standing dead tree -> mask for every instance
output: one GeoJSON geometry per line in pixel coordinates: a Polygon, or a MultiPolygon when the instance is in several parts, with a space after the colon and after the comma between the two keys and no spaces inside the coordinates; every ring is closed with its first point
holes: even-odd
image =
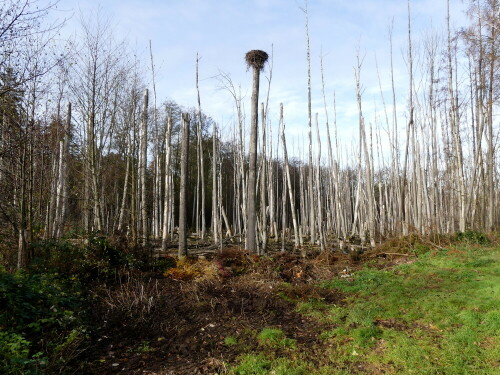
{"type": "Polygon", "coordinates": [[[59,146],[59,167],[57,179],[56,202],[56,209],[53,230],[53,237],[60,237],[62,233],[67,202],[68,182],[68,172],[69,146],[71,127],[71,103],[68,103],[67,108],[66,122],[64,126],[64,133],[59,146]]]}
{"type": "Polygon", "coordinates": [[[251,126],[250,135],[249,162],[247,194],[247,219],[246,248],[250,251],[257,252],[256,231],[256,224],[257,220],[256,211],[256,189],[257,155],[258,125],[258,105],[259,89],[260,73],[268,59],[268,54],[260,50],[252,50],[247,52],[245,58],[248,68],[252,68],[253,72],[253,87],[251,101],[251,126]]]}
{"type": "Polygon", "coordinates": [[[146,245],[148,238],[148,219],[146,197],[147,197],[146,184],[147,155],[147,134],[148,112],[148,89],[146,89],[144,93],[143,113],[142,113],[140,133],[140,155],[139,172],[141,196],[140,197],[141,219],[141,225],[143,241],[143,245],[146,245]]]}
{"type": "Polygon", "coordinates": [[[308,172],[308,189],[309,230],[311,243],[316,243],[315,205],[314,199],[313,176],[314,170],[313,166],[312,145],[312,121],[311,76],[310,42],[309,35],[309,21],[308,4],[307,0],[305,2],[305,7],[301,9],[305,15],[305,22],[306,40],[307,54],[306,52],[308,71],[308,128],[309,150],[308,155],[309,159],[308,172]]]}
{"type": "Polygon", "coordinates": [[[206,226],[205,213],[205,184],[204,163],[204,159],[202,137],[202,116],[199,83],[199,61],[200,59],[197,53],[196,64],[196,78],[197,100],[198,107],[197,130],[197,172],[196,199],[196,219],[198,235],[203,239],[205,235],[206,226]],[[199,216],[201,213],[201,228],[199,228],[199,216]],[[201,185],[201,203],[200,200],[200,183],[201,185]]]}
{"type": "Polygon", "coordinates": [[[179,239],[178,256],[183,257],[187,256],[187,198],[188,176],[189,143],[189,137],[190,115],[187,113],[182,113],[182,127],[181,150],[180,192],[179,199],[179,239]]]}
{"type": "Polygon", "coordinates": [[[170,183],[171,179],[171,164],[170,160],[171,154],[171,144],[172,122],[172,118],[169,113],[167,116],[167,122],[165,138],[165,184],[164,205],[163,220],[162,243],[162,250],[167,251],[168,230],[168,226],[170,214],[170,203],[169,201],[171,189],[170,183]]]}

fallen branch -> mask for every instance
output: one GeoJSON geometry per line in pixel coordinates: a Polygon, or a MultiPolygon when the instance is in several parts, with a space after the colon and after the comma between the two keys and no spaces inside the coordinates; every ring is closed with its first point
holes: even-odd
{"type": "Polygon", "coordinates": [[[371,258],[385,256],[415,256],[416,258],[416,254],[412,254],[398,253],[393,253],[385,252],[383,253],[379,253],[372,256],[371,257],[371,258]]]}

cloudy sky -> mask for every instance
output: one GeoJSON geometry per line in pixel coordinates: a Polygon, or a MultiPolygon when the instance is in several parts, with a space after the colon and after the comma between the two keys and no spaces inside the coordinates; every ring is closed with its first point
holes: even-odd
{"type": "MultiPolygon", "coordinates": [[[[230,75],[235,85],[240,85],[245,101],[245,107],[249,108],[251,73],[246,71],[244,56],[249,49],[261,49],[273,54],[274,65],[270,99],[271,122],[278,123],[279,103],[283,101],[288,134],[294,147],[300,147],[307,132],[307,79],[305,17],[301,8],[305,5],[302,0],[59,0],[57,17],[70,17],[64,30],[68,34],[78,34],[80,13],[87,15],[98,10],[114,24],[116,39],[126,39],[130,47],[149,65],[149,40],[152,42],[157,78],[158,99],[172,99],[184,106],[194,106],[196,102],[195,77],[196,53],[200,55],[200,83],[202,108],[229,131],[233,120],[233,101],[228,92],[222,89],[218,75],[222,72],[230,75]]],[[[405,0],[309,0],[309,22],[311,47],[313,112],[320,112],[320,125],[324,133],[324,113],[321,89],[320,56],[323,55],[326,92],[329,109],[333,113],[333,94],[336,93],[339,134],[346,139],[355,137],[358,122],[353,69],[357,52],[364,58],[361,76],[364,92],[363,96],[367,121],[374,119],[373,110],[381,105],[376,66],[377,60],[383,88],[389,98],[390,90],[389,29],[393,23],[395,79],[400,108],[404,109],[408,82],[405,60],[407,48],[407,9],[405,0]]],[[[416,55],[419,51],[419,43],[433,31],[443,32],[446,19],[446,0],[412,0],[412,23],[416,55]]],[[[451,0],[451,24],[457,28],[465,22],[464,5],[461,0],[451,0]]],[[[267,90],[265,77],[262,81],[262,94],[267,90]]]]}

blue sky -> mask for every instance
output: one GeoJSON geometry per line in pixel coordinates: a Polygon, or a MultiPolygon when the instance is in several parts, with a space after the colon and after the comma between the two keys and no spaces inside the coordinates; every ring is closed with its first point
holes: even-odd
{"type": "MultiPolygon", "coordinates": [[[[149,67],[149,40],[152,41],[157,77],[158,99],[170,98],[182,105],[193,107],[196,103],[195,78],[196,53],[200,53],[200,83],[202,108],[230,132],[233,115],[233,103],[230,94],[221,89],[216,77],[220,71],[230,74],[234,83],[241,86],[247,108],[249,107],[251,72],[246,71],[244,55],[250,49],[262,49],[270,53],[274,45],[274,66],[270,101],[271,121],[277,125],[280,101],[284,103],[287,133],[291,142],[298,148],[307,134],[307,75],[304,13],[299,9],[305,5],[302,0],[108,0],[94,1],[60,0],[58,17],[74,16],[67,22],[64,33],[78,33],[79,13],[93,12],[100,6],[102,13],[114,23],[117,39],[125,38],[144,60],[145,67],[149,67]]],[[[404,61],[407,45],[407,13],[405,0],[309,0],[309,20],[311,47],[313,112],[320,112],[320,125],[324,134],[324,114],[319,60],[322,52],[330,118],[333,118],[333,92],[336,91],[339,135],[350,142],[356,135],[358,123],[353,69],[358,48],[364,60],[361,77],[364,90],[365,119],[372,121],[374,108],[381,107],[375,60],[377,56],[383,88],[389,101],[390,79],[389,45],[388,32],[390,25],[394,22],[393,37],[396,86],[402,118],[407,94],[407,68],[404,61]]],[[[443,31],[446,17],[446,0],[412,0],[413,33],[418,54],[418,42],[432,30],[443,31]]],[[[465,22],[462,0],[451,0],[452,24],[457,28],[465,22]]],[[[261,89],[261,100],[267,88],[263,78],[261,89]]]]}

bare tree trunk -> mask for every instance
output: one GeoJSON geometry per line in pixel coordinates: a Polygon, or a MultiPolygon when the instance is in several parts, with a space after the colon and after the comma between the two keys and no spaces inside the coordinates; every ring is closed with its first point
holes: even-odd
{"type": "Polygon", "coordinates": [[[336,95],[334,92],[334,133],[335,137],[336,157],[336,163],[334,163],[334,183],[336,206],[336,214],[338,226],[339,228],[337,232],[338,236],[345,239],[347,236],[347,210],[342,208],[341,192],[340,177],[341,179],[340,170],[340,153],[338,140],[337,125],[336,95]]]}
{"type": "Polygon", "coordinates": [[[139,203],[140,202],[139,195],[138,171],[137,156],[137,144],[136,140],[137,136],[136,122],[134,120],[133,125],[133,138],[131,142],[133,146],[131,155],[133,155],[132,161],[131,172],[131,187],[130,228],[133,243],[137,244],[139,233],[139,226],[140,220],[138,219],[139,203]]]}
{"type": "MultiPolygon", "coordinates": [[[[199,58],[197,53],[196,68],[196,86],[197,90],[198,112],[197,144],[197,149],[199,170],[198,174],[200,179],[201,185],[201,205],[200,209],[201,219],[201,230],[199,234],[203,240],[205,233],[206,228],[205,209],[205,187],[204,164],[204,160],[202,138],[202,118],[201,105],[199,85],[199,79],[198,70],[199,58]]],[[[198,218],[198,211],[197,216],[198,218]]]]}
{"type": "MultiPolygon", "coordinates": [[[[487,173],[488,179],[487,183],[488,187],[488,204],[486,230],[493,231],[495,222],[495,207],[498,207],[498,200],[495,199],[495,192],[498,192],[495,185],[495,157],[494,153],[495,145],[493,131],[494,92],[494,88],[495,72],[498,71],[497,62],[497,50],[498,42],[497,40],[499,21],[494,25],[490,23],[490,33],[489,38],[491,47],[489,59],[490,64],[489,71],[488,103],[487,112],[488,116],[487,121],[487,140],[488,144],[487,163],[487,173]]],[[[492,11],[498,12],[499,5],[497,0],[492,0],[491,5],[492,11]]],[[[500,16],[496,13],[497,21],[500,16]]]]}
{"type": "Polygon", "coordinates": [[[188,113],[182,113],[182,128],[181,151],[181,166],[180,185],[179,208],[179,240],[178,257],[184,257],[188,255],[187,248],[187,201],[188,175],[189,144],[190,117],[188,113]]]}
{"type": "MultiPolygon", "coordinates": [[[[373,181],[372,164],[367,142],[364,118],[362,108],[361,88],[360,79],[361,64],[358,59],[358,65],[356,71],[356,90],[359,115],[360,139],[360,156],[361,154],[361,150],[364,150],[365,162],[365,187],[368,210],[368,219],[369,237],[371,246],[375,247],[375,237],[376,227],[374,210],[373,181]]],[[[361,161],[358,166],[362,168],[361,161]]],[[[362,238],[364,235],[364,230],[361,234],[362,238]]]]}
{"type": "Polygon", "coordinates": [[[253,87],[251,101],[251,122],[249,150],[249,163],[247,187],[247,215],[246,220],[247,224],[246,233],[246,249],[252,252],[257,252],[257,235],[256,226],[257,222],[256,205],[256,185],[257,163],[258,124],[258,108],[259,90],[260,72],[263,68],[268,56],[264,51],[253,50],[247,53],[246,58],[247,65],[253,69],[253,87]]]}
{"type": "MultiPolygon", "coordinates": [[[[53,237],[54,233],[53,226],[56,213],[56,205],[58,200],[57,196],[58,178],[57,172],[59,168],[58,164],[60,161],[60,156],[59,159],[54,157],[52,163],[50,190],[50,198],[48,204],[46,216],[46,224],[44,236],[44,239],[48,239],[52,235],[53,237]]],[[[61,152],[61,144],[60,148],[59,152],[61,152]]]]}
{"type": "Polygon", "coordinates": [[[127,154],[126,156],[127,160],[126,165],[126,169],[124,181],[123,192],[121,203],[119,218],[117,228],[118,232],[122,232],[124,223],[126,206],[127,199],[128,193],[128,188],[130,175],[132,152],[132,144],[131,137],[129,133],[127,133],[127,154]]]}
{"type": "Polygon", "coordinates": [[[318,117],[318,113],[316,113],[316,126],[318,147],[318,151],[316,171],[316,193],[318,216],[318,231],[319,235],[320,247],[321,251],[325,251],[325,240],[323,224],[322,205],[321,179],[321,142],[319,128],[318,117]]]}
{"type": "Polygon", "coordinates": [[[392,144],[393,153],[392,162],[392,187],[393,191],[392,194],[393,198],[392,207],[392,219],[394,230],[401,233],[404,225],[403,223],[402,198],[402,193],[400,173],[400,158],[398,121],[397,114],[397,105],[395,84],[394,77],[393,52],[393,45],[392,36],[394,23],[392,22],[389,32],[390,58],[391,83],[392,101],[392,128],[391,130],[393,135],[392,144]]]}
{"type": "MultiPolygon", "coordinates": [[[[282,187],[281,208],[281,224],[282,222],[281,229],[282,234],[281,241],[281,252],[285,252],[286,232],[287,222],[286,211],[287,213],[286,206],[286,183],[287,177],[285,173],[283,173],[282,180],[282,187]]],[[[297,241],[297,238],[295,238],[295,241],[297,241]]]]}
{"type": "Polygon", "coordinates": [[[408,234],[408,221],[406,205],[406,199],[408,163],[410,144],[411,135],[414,131],[414,117],[413,94],[413,60],[412,51],[411,28],[410,0],[407,0],[408,18],[408,52],[409,76],[410,80],[409,85],[409,120],[407,129],[407,133],[403,171],[403,178],[401,190],[400,213],[402,219],[401,223],[403,236],[408,234]]]}
{"type": "Polygon", "coordinates": [[[275,207],[275,187],[273,186],[274,182],[274,170],[273,149],[272,144],[273,140],[272,133],[272,128],[270,125],[269,129],[270,135],[270,140],[269,144],[271,145],[270,150],[268,164],[267,168],[268,170],[268,180],[271,185],[271,187],[267,189],[268,191],[269,211],[270,233],[271,237],[277,239],[277,227],[275,207]]]}
{"type": "Polygon", "coordinates": [[[152,78],[153,94],[153,112],[154,134],[154,162],[153,197],[152,223],[151,228],[154,239],[157,238],[159,234],[159,229],[161,213],[160,201],[161,177],[159,148],[160,142],[159,138],[158,125],[157,97],[156,93],[155,70],[151,39],[149,42],[150,57],[152,78]]]}
{"type": "Polygon", "coordinates": [[[309,147],[308,186],[307,191],[308,189],[309,208],[308,206],[309,214],[309,231],[311,244],[316,242],[315,208],[314,199],[313,176],[313,172],[312,141],[312,119],[311,96],[311,80],[310,47],[309,33],[308,14],[308,1],[306,0],[305,3],[305,7],[302,9],[305,15],[306,42],[307,52],[308,78],[308,131],[309,147]]]}
{"type": "Polygon", "coordinates": [[[139,174],[141,194],[141,203],[140,201],[141,217],[142,241],[143,246],[147,245],[149,235],[148,230],[148,221],[146,195],[147,191],[146,186],[147,152],[147,134],[148,112],[148,89],[145,89],[144,96],[143,111],[141,121],[140,148],[140,159],[139,174]]]}
{"type": "MultiPolygon", "coordinates": [[[[290,171],[288,161],[288,157],[286,141],[285,136],[285,126],[283,114],[283,105],[284,104],[280,103],[280,120],[281,136],[283,148],[284,172],[286,179],[284,179],[284,183],[286,182],[288,189],[289,198],[290,202],[290,206],[294,231],[294,237],[295,249],[303,245],[302,240],[302,234],[298,225],[295,206],[295,198],[292,186],[290,175],[290,171]]],[[[283,200],[286,196],[286,193],[283,194],[283,200]]],[[[285,192],[285,185],[282,190],[285,192]]],[[[286,230],[283,226],[282,231],[286,230]]]]}
{"type": "Polygon", "coordinates": [[[212,133],[212,224],[212,232],[214,244],[217,244],[219,241],[219,222],[218,224],[219,219],[218,215],[219,211],[218,192],[217,193],[218,188],[217,173],[218,170],[217,165],[218,158],[217,147],[217,128],[215,122],[213,122],[212,133]]]}
{"type": "Polygon", "coordinates": [[[463,166],[463,157],[459,126],[459,117],[457,114],[458,109],[455,103],[455,94],[453,88],[453,79],[452,56],[450,21],[449,0],[447,2],[447,18],[448,40],[448,46],[447,55],[448,63],[448,92],[450,104],[449,114],[450,120],[449,118],[452,136],[454,155],[454,167],[458,181],[459,190],[458,195],[460,208],[459,219],[459,231],[465,231],[465,211],[466,207],[465,202],[465,194],[466,196],[463,166]]]}
{"type": "Polygon", "coordinates": [[[71,127],[71,103],[68,103],[67,108],[66,122],[65,122],[63,138],[60,143],[59,173],[58,174],[58,183],[56,196],[57,200],[55,221],[53,231],[53,236],[57,238],[62,235],[65,214],[67,203],[68,168],[67,164],[69,156],[69,143],[71,127]]]}
{"type": "Polygon", "coordinates": [[[19,181],[20,187],[18,199],[19,205],[19,212],[20,216],[19,220],[18,239],[18,247],[17,268],[20,269],[25,268],[28,264],[29,261],[28,256],[27,242],[26,235],[27,230],[26,215],[26,208],[26,159],[27,147],[25,143],[22,148],[22,152],[20,160],[20,166],[19,181]]]}
{"type": "Polygon", "coordinates": [[[264,105],[262,102],[261,107],[262,138],[261,166],[260,179],[260,202],[261,224],[261,235],[262,245],[261,250],[264,255],[266,253],[267,241],[267,211],[266,198],[267,176],[266,141],[266,119],[264,105]]]}
{"type": "Polygon", "coordinates": [[[165,137],[165,187],[163,220],[162,241],[162,250],[167,251],[168,230],[168,226],[170,214],[170,203],[169,199],[171,188],[170,184],[171,176],[171,164],[170,160],[171,154],[171,142],[172,120],[170,113],[167,118],[167,123],[165,137]]]}
{"type": "MultiPolygon", "coordinates": [[[[321,56],[320,64],[321,68],[322,93],[323,97],[325,116],[326,120],[327,140],[329,168],[331,179],[329,179],[328,189],[327,206],[327,231],[332,230],[333,232],[335,226],[338,228],[339,221],[336,219],[334,224],[333,214],[335,213],[335,200],[336,180],[336,176],[334,172],[334,164],[332,148],[331,141],[330,129],[326,98],[325,89],[324,77],[323,62],[323,56],[321,56]]],[[[319,141],[319,134],[318,139],[319,141]]],[[[338,230],[337,233],[338,236],[338,230]]]]}
{"type": "Polygon", "coordinates": [[[247,218],[246,249],[252,252],[257,252],[256,231],[256,171],[258,127],[258,105],[259,77],[260,71],[257,69],[253,69],[253,88],[251,102],[251,125],[249,151],[249,163],[247,187],[247,218]]]}

